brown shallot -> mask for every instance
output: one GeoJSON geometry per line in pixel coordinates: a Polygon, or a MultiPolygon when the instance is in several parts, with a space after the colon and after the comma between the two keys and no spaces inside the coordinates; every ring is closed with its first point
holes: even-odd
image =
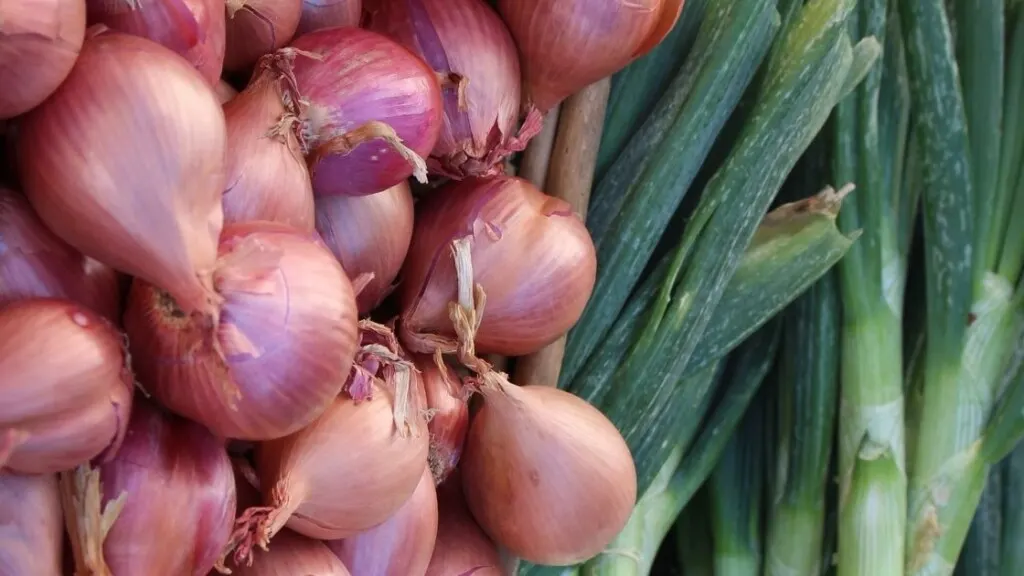
{"type": "Polygon", "coordinates": [[[468,179],[438,190],[418,205],[412,243],[401,276],[399,295],[402,311],[400,328],[403,344],[413,352],[454,351],[453,341],[473,338],[477,352],[517,356],[532,353],[564,334],[578,320],[594,286],[596,268],[595,248],[584,224],[565,201],[545,195],[526,181],[512,176],[483,179],[468,179]],[[454,326],[449,312],[454,303],[477,316],[467,319],[467,326],[454,326]]]}
{"type": "Polygon", "coordinates": [[[625,526],[636,500],[636,472],[629,448],[613,424],[595,407],[565,391],[545,386],[517,386],[495,378],[482,386],[483,405],[472,421],[460,467],[464,493],[471,512],[487,534],[517,556],[540,565],[569,565],[591,558],[605,548],[625,526]]]}
{"type": "Polygon", "coordinates": [[[256,463],[264,507],[249,508],[238,520],[234,538],[236,563],[249,563],[253,546],[264,546],[285,526],[308,537],[320,539],[338,539],[350,537],[385,521],[411,496],[421,478],[425,467],[428,443],[422,416],[409,389],[408,366],[395,375],[395,385],[374,386],[373,394],[358,403],[347,395],[339,396],[322,416],[307,427],[287,437],[260,443],[257,448],[256,463]]]}

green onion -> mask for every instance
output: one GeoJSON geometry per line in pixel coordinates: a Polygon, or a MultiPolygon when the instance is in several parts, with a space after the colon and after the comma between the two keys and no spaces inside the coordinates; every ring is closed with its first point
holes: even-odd
{"type": "Polygon", "coordinates": [[[715,574],[721,576],[759,576],[762,570],[763,546],[761,536],[762,508],[765,489],[765,413],[766,403],[755,402],[745,415],[739,429],[730,440],[708,481],[708,492],[710,501],[714,546],[715,574]]]}
{"type": "Polygon", "coordinates": [[[712,551],[713,545],[710,530],[710,521],[706,498],[703,493],[699,493],[686,506],[676,522],[674,532],[677,556],[682,571],[685,576],[715,576],[712,551]]]}
{"type": "Polygon", "coordinates": [[[668,91],[650,117],[594,190],[588,212],[588,225],[597,248],[598,275],[592,296],[580,320],[568,336],[561,377],[563,387],[577,375],[582,365],[611,328],[650,258],[658,241],[695,177],[715,139],[767,51],[777,25],[772,3],[761,0],[710,0],[694,46],[668,91]]]}
{"type": "Polygon", "coordinates": [[[906,485],[903,405],[902,312],[909,230],[913,217],[900,212],[913,210],[913,204],[905,200],[912,192],[902,185],[904,165],[902,159],[907,138],[909,105],[900,37],[900,20],[888,13],[886,0],[863,0],[848,25],[855,36],[884,38],[885,58],[868,72],[866,80],[836,108],[832,126],[833,147],[832,158],[833,180],[839,183],[856,182],[858,188],[838,218],[843,231],[862,230],[864,235],[838,267],[843,314],[841,336],[839,442],[839,480],[838,575],[901,574],[903,565],[906,485]]]}
{"type": "MultiPolygon", "coordinates": [[[[609,381],[617,383],[599,404],[624,435],[637,463],[640,490],[644,490],[661,467],[665,455],[672,450],[673,425],[680,420],[673,398],[678,396],[680,381],[739,261],[766,209],[795,163],[817,133],[844,89],[857,82],[849,73],[859,68],[844,23],[853,3],[847,0],[815,0],[805,5],[779,41],[782,48],[775,51],[759,88],[757,100],[728,160],[710,181],[685,232],[639,336],[609,381]],[[626,381],[643,385],[625,387],[626,381]]],[[[855,54],[860,59],[874,58],[874,53],[861,44],[855,54]]],[[[579,373],[575,381],[585,382],[595,376],[588,367],[579,373]]]]}
{"type": "Polygon", "coordinates": [[[1000,576],[1017,576],[1024,573],[1024,445],[1019,445],[1004,462],[1002,467],[1003,481],[1003,516],[1001,546],[1000,576]]]}
{"type": "Polygon", "coordinates": [[[989,477],[969,531],[955,571],[956,576],[998,576],[1001,559],[1002,517],[1003,505],[1002,474],[992,473],[989,477]]]}
{"type": "Polygon", "coordinates": [[[784,318],[784,340],[780,371],[777,418],[778,433],[771,506],[768,519],[765,575],[770,576],[815,576],[820,573],[825,527],[826,499],[839,385],[839,333],[840,310],[836,283],[832,274],[826,276],[786,310],[784,318]]]}
{"type": "Polygon", "coordinates": [[[649,53],[613,76],[595,174],[595,178],[599,181],[617,158],[664,94],[695,43],[697,32],[703,19],[708,0],[688,0],[684,5],[682,14],[672,31],[662,42],[649,53]]]}
{"type": "Polygon", "coordinates": [[[914,449],[910,468],[907,569],[910,574],[951,574],[980,500],[990,468],[1024,436],[1024,389],[1006,373],[1024,325],[1024,293],[1020,276],[1024,255],[1018,248],[1024,230],[1011,221],[1024,192],[1018,180],[1024,153],[1024,130],[1019,109],[1024,67],[1024,12],[1006,13],[1003,1],[987,0],[957,4],[960,67],[954,59],[949,21],[942,0],[900,3],[905,29],[917,135],[921,142],[925,226],[926,318],[923,366],[914,372],[911,427],[914,449]],[[972,66],[961,82],[957,71],[972,66]]]}

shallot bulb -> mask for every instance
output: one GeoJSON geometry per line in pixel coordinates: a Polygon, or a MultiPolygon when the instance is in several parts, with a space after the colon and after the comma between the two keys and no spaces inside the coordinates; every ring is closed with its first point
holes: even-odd
{"type": "Polygon", "coordinates": [[[430,472],[425,468],[416,489],[406,502],[384,523],[346,539],[326,542],[330,548],[353,573],[362,576],[419,576],[425,574],[435,545],[438,521],[438,507],[435,486],[430,472]]]}
{"type": "Polygon", "coordinates": [[[256,551],[253,565],[243,565],[237,568],[232,568],[232,574],[242,576],[350,576],[350,572],[338,557],[323,542],[305,537],[286,529],[278,534],[272,546],[266,551],[256,551]]]}
{"type": "Polygon", "coordinates": [[[390,293],[410,246],[413,227],[413,199],[408,183],[404,181],[384,191],[367,196],[347,196],[343,195],[321,196],[316,198],[316,228],[323,240],[353,280],[365,274],[366,281],[357,297],[360,316],[368,314],[390,293]]]}
{"type": "Polygon", "coordinates": [[[215,87],[215,92],[221,104],[225,104],[235,97],[238,93],[233,86],[224,80],[220,80],[215,87]]]}
{"type": "Polygon", "coordinates": [[[181,55],[195,67],[211,86],[217,85],[223,68],[225,45],[225,21],[223,0],[108,0],[86,0],[89,24],[101,23],[113,30],[143,37],[156,42],[181,55]]]}
{"type": "Polygon", "coordinates": [[[281,78],[271,69],[264,69],[243,92],[224,105],[228,137],[227,180],[223,203],[225,223],[265,220],[289,225],[304,231],[312,231],[314,226],[314,199],[310,180],[297,136],[293,130],[288,130],[289,122],[298,120],[293,116],[289,116],[282,102],[281,78]]]}
{"type": "Polygon", "coordinates": [[[60,497],[56,475],[22,475],[0,472],[0,576],[62,576],[63,527],[60,497]]]}
{"type": "Polygon", "coordinates": [[[82,255],[57,237],[42,223],[26,200],[16,193],[0,187],[0,305],[15,299],[38,297],[64,298],[80,303],[115,323],[120,322],[121,291],[120,279],[116,271],[92,259],[82,255]]]}
{"type": "Polygon", "coordinates": [[[301,16],[296,35],[302,35],[319,29],[346,26],[358,26],[362,16],[362,0],[302,0],[301,16]]]}
{"type": "Polygon", "coordinates": [[[393,41],[379,34],[357,28],[344,27],[319,30],[300,37],[273,57],[286,78],[294,79],[294,93],[287,98],[290,103],[308,102],[308,106],[294,112],[303,119],[301,129],[314,189],[317,194],[363,195],[376,193],[396,185],[412,175],[425,182],[426,166],[423,159],[436,144],[441,125],[441,95],[436,75],[423,61],[393,41]]]}
{"type": "Polygon", "coordinates": [[[137,279],[132,286],[124,321],[135,365],[144,387],[169,409],[205,425],[221,437],[254,440],[277,438],[293,433],[317,418],[343,389],[356,350],[357,316],[352,285],[333,256],[312,236],[278,224],[257,222],[227,226],[221,239],[220,254],[213,282],[223,302],[215,327],[202,317],[185,314],[160,290],[137,279]]]}
{"type": "Polygon", "coordinates": [[[438,488],[438,499],[439,515],[436,544],[425,576],[450,576],[455,575],[490,576],[502,576],[501,561],[496,545],[490,540],[471,516],[464,499],[461,482],[458,476],[453,476],[446,484],[438,488]]]}
{"type": "Polygon", "coordinates": [[[503,174],[502,159],[511,153],[523,150],[529,140],[542,127],[540,115],[534,112],[520,134],[516,135],[520,106],[520,68],[515,44],[508,30],[495,11],[482,0],[387,0],[370,3],[367,28],[386,34],[422,58],[440,78],[444,105],[444,120],[439,138],[427,162],[432,172],[457,178],[503,174]]]}
{"type": "Polygon", "coordinates": [[[104,319],[84,307],[65,300],[47,299],[17,300],[0,309],[0,407],[0,468],[28,474],[50,473],[68,469],[94,458],[110,458],[121,444],[132,403],[133,378],[128,368],[123,335],[104,319]]]}
{"type": "Polygon", "coordinates": [[[217,241],[221,228],[226,133],[223,112],[210,86],[185,60],[168,49],[141,37],[93,30],[71,74],[51,98],[25,116],[19,128],[18,156],[24,193],[49,229],[84,254],[167,290],[184,310],[212,313],[216,302],[208,281],[215,262],[217,241]]]}
{"type": "Polygon", "coordinates": [[[419,357],[415,363],[420,371],[424,385],[429,416],[428,427],[430,438],[429,465],[436,484],[441,484],[457,466],[462,452],[469,424],[468,390],[451,370],[442,371],[430,357],[419,357]]]}
{"type": "Polygon", "coordinates": [[[288,44],[296,32],[301,12],[301,0],[226,0],[227,13],[226,24],[227,36],[224,66],[227,70],[237,71],[249,68],[261,57],[288,44]]]}
{"type": "Polygon", "coordinates": [[[474,416],[460,466],[464,493],[470,510],[485,532],[515,555],[537,564],[568,565],[585,560],[602,551],[625,526],[636,500],[636,472],[629,448],[615,427],[597,408],[561,389],[539,386],[519,387],[507,383],[483,386],[483,408],[474,416]]]}
{"type": "Polygon", "coordinates": [[[418,353],[433,353],[439,339],[454,339],[456,335],[448,308],[454,301],[471,310],[481,302],[464,302],[466,294],[472,299],[473,286],[459,286],[457,274],[479,286],[486,295],[485,312],[475,332],[476,352],[519,356],[534,352],[566,333],[579,318],[594,286],[596,262],[594,245],[582,221],[565,201],[547,196],[523,179],[508,177],[469,179],[437,191],[418,205],[412,244],[401,275],[399,294],[402,311],[401,335],[407,348],[418,353]]]}
{"type": "Polygon", "coordinates": [[[400,386],[389,389],[376,387],[373,396],[358,403],[347,395],[339,396],[319,419],[291,436],[258,444],[256,462],[264,507],[248,509],[239,520],[245,535],[233,539],[242,543],[234,555],[237,563],[248,563],[253,544],[264,545],[285,526],[308,537],[329,540],[347,538],[384,522],[408,500],[422,477],[426,462],[428,443],[421,414],[412,407],[403,415],[398,414],[400,407],[415,406],[414,396],[400,386]],[[402,424],[396,430],[396,420],[402,424]]]}
{"type": "Polygon", "coordinates": [[[58,88],[72,69],[84,41],[86,22],[86,9],[84,0],[18,0],[0,5],[0,77],[3,87],[0,91],[0,120],[20,115],[39,105],[58,88]]]}
{"type": "Polygon", "coordinates": [[[78,574],[134,574],[150,576],[205,576],[217,563],[230,536],[236,509],[236,487],[230,460],[222,442],[201,426],[165,412],[145,399],[136,399],[123,445],[113,459],[94,470],[85,465],[63,475],[62,488],[65,503],[65,515],[74,550],[78,574]],[[119,509],[109,530],[100,532],[100,514],[119,509]]]}
{"type": "Polygon", "coordinates": [[[573,93],[588,85],[616,72],[657,45],[672,29],[682,10],[684,0],[498,0],[498,9],[516,41],[521,56],[524,78],[524,89],[527,102],[544,113],[573,93]]]}

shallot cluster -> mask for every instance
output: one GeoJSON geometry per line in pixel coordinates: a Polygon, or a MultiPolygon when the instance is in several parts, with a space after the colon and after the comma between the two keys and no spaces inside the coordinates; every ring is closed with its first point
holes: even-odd
{"type": "Polygon", "coordinates": [[[566,334],[579,318],[595,283],[596,251],[584,224],[568,203],[511,174],[509,162],[541,128],[542,114],[562,96],[620,68],[648,47],[681,3],[652,1],[647,20],[620,13],[625,51],[544,87],[553,75],[538,68],[536,46],[548,28],[524,35],[522,22],[545,2],[405,0],[31,0],[0,5],[0,122],[4,120],[0,208],[0,507],[17,525],[0,548],[0,563],[23,574],[193,575],[403,575],[500,574],[499,546],[534,564],[570,565],[599,553],[624,526],[637,496],[633,460],[618,430],[599,411],[565,391],[510,381],[481,355],[529,355],[566,334]]]}

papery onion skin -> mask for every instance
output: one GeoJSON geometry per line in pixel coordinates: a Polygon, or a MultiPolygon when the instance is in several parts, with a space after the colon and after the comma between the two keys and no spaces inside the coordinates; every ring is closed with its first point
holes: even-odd
{"type": "Polygon", "coordinates": [[[353,280],[364,274],[374,275],[357,295],[360,316],[368,314],[389,294],[408,252],[412,236],[414,211],[413,198],[408,183],[404,181],[382,192],[366,196],[348,196],[342,195],[322,196],[316,197],[316,230],[353,280]]]}
{"type": "Polygon", "coordinates": [[[486,533],[517,556],[537,564],[566,566],[591,558],[605,548],[625,526],[636,500],[636,471],[628,447],[612,423],[593,406],[563,390],[542,386],[517,387],[509,384],[499,389],[485,387],[483,408],[474,416],[460,466],[467,505],[486,533]]]}
{"type": "Polygon", "coordinates": [[[41,475],[19,475],[0,471],[0,564],[0,576],[62,576],[63,527],[61,505],[56,476],[51,474],[41,475]]]}
{"type": "Polygon", "coordinates": [[[245,90],[224,105],[228,137],[227,182],[223,200],[225,224],[261,220],[283,223],[306,232],[314,230],[314,200],[310,179],[296,134],[288,128],[285,108],[282,103],[281,80],[271,68],[261,71],[245,90]]]}
{"type": "Polygon", "coordinates": [[[385,34],[418,55],[445,81],[442,85],[444,104],[444,120],[439,138],[431,153],[429,165],[432,172],[456,178],[492,175],[504,172],[503,157],[523,149],[529,139],[541,126],[538,118],[531,125],[532,134],[516,137],[520,106],[520,68],[515,44],[508,30],[495,11],[482,0],[388,0],[368,3],[366,28],[385,34]]]}
{"type": "Polygon", "coordinates": [[[361,135],[369,122],[377,122],[370,134],[377,136],[384,127],[393,130],[404,146],[420,157],[427,156],[436,143],[441,125],[441,95],[436,75],[423,61],[393,41],[379,34],[352,27],[343,27],[318,30],[297,38],[290,47],[319,55],[320,60],[296,54],[292,68],[297,85],[299,98],[308,100],[310,106],[304,112],[304,128],[309,152],[308,159],[314,190],[318,194],[366,195],[382,191],[400,183],[414,173],[414,163],[400,154],[394,145],[379,136],[367,140],[361,135]],[[355,140],[354,148],[347,140],[355,140]]]}
{"type": "Polygon", "coordinates": [[[232,567],[232,573],[238,576],[349,576],[350,572],[324,542],[308,538],[286,529],[281,531],[274,540],[268,551],[257,551],[252,566],[232,567]]]}
{"type": "Polygon", "coordinates": [[[103,555],[113,574],[144,574],[148,576],[205,576],[218,560],[230,536],[236,511],[236,488],[230,460],[222,442],[200,425],[167,413],[147,400],[136,399],[124,443],[114,458],[99,467],[104,504],[126,493],[124,507],[104,540],[103,555]]]}
{"type": "Polygon", "coordinates": [[[121,291],[119,274],[112,269],[92,259],[83,256],[56,236],[40,221],[26,199],[11,190],[0,187],[0,305],[16,299],[39,297],[65,298],[82,304],[114,323],[120,322],[121,291]]]}
{"type": "Polygon", "coordinates": [[[58,299],[27,299],[13,302],[0,309],[0,405],[0,468],[27,474],[41,474],[62,471],[94,458],[109,459],[121,444],[132,405],[133,378],[127,366],[123,335],[104,319],[81,305],[58,299]]]}
{"type": "Polygon", "coordinates": [[[168,290],[184,310],[211,313],[215,303],[207,276],[214,266],[218,236],[221,230],[226,132],[222,110],[210,86],[184,59],[152,41],[121,33],[94,32],[84,45],[75,68],[51,98],[24,117],[19,129],[18,159],[24,192],[41,218],[53,232],[87,256],[168,290]]]}
{"type": "Polygon", "coordinates": [[[158,43],[179,54],[192,64],[211,86],[216,86],[222,73],[225,47],[225,13],[222,0],[110,0],[86,0],[89,24],[103,24],[113,30],[143,37],[158,43]]]}
{"type": "Polygon", "coordinates": [[[227,0],[226,34],[227,43],[224,66],[227,70],[239,71],[249,68],[261,57],[288,44],[296,32],[301,12],[301,0],[227,0]]]}
{"type": "Polygon", "coordinates": [[[0,5],[0,76],[3,80],[3,89],[0,93],[0,119],[10,118],[24,113],[37,106],[56,90],[72,69],[83,43],[86,24],[86,9],[84,0],[18,0],[0,5]]]}
{"type": "Polygon", "coordinates": [[[436,485],[443,483],[456,467],[460,459],[468,430],[469,420],[468,391],[451,369],[445,374],[437,367],[432,357],[422,356],[416,359],[416,366],[420,371],[424,386],[426,398],[426,404],[431,415],[428,425],[430,436],[430,450],[428,460],[436,485]]]}
{"type": "Polygon", "coordinates": [[[303,0],[300,20],[296,34],[300,36],[313,31],[328,28],[346,26],[358,26],[362,17],[362,0],[303,0]]]}
{"type": "Polygon", "coordinates": [[[457,285],[451,247],[452,240],[472,235],[473,282],[481,285],[487,294],[486,307],[475,341],[477,352],[519,356],[534,352],[563,335],[578,320],[593,289],[596,272],[595,248],[583,223],[566,202],[543,194],[524,179],[507,177],[468,179],[437,191],[418,205],[412,243],[400,278],[399,295],[402,311],[401,333],[405,346],[416,353],[433,352],[421,339],[423,333],[455,338],[447,306],[457,298],[457,285]]]}
{"type": "Polygon", "coordinates": [[[331,549],[352,572],[361,576],[421,576],[425,574],[435,545],[438,521],[438,508],[436,492],[432,475],[425,468],[417,487],[407,501],[384,523],[346,539],[326,542],[331,549]]]}
{"type": "Polygon", "coordinates": [[[312,424],[288,437],[262,443],[257,447],[256,462],[265,506],[274,507],[279,511],[270,521],[269,534],[273,535],[283,524],[301,534],[317,539],[332,540],[346,538],[385,522],[412,495],[425,469],[428,442],[421,414],[411,413],[418,431],[403,437],[396,431],[393,414],[392,391],[376,388],[371,399],[358,403],[344,395],[337,398],[324,414],[312,424]]]}
{"type": "Polygon", "coordinates": [[[439,521],[435,547],[425,576],[447,576],[472,574],[472,576],[503,576],[500,557],[496,546],[487,536],[471,516],[465,502],[460,479],[456,474],[450,480],[438,488],[439,521]]]}
{"type": "Polygon", "coordinates": [[[523,71],[524,93],[527,103],[546,113],[565,98],[586,86],[616,72],[657,45],[671,29],[681,13],[685,0],[499,0],[497,7],[518,45],[523,71]]]}
{"type": "Polygon", "coordinates": [[[132,287],[124,319],[137,372],[146,389],[171,410],[203,424],[222,437],[249,440],[279,438],[296,431],[316,419],[342,390],[357,348],[357,316],[352,285],[335,259],[311,234],[304,234],[286,226],[263,221],[227,226],[221,238],[220,257],[213,281],[223,302],[215,332],[200,317],[186,317],[166,301],[155,287],[136,280],[132,287]]]}

